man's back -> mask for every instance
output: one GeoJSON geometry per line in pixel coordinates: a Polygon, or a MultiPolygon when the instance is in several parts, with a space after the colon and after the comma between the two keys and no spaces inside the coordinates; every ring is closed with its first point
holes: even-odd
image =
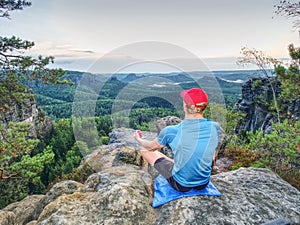
{"type": "Polygon", "coordinates": [[[177,182],[187,187],[191,187],[201,185],[208,182],[211,170],[213,155],[218,143],[219,127],[217,123],[204,118],[202,119],[187,119],[178,125],[168,128],[164,134],[164,136],[170,142],[162,144],[168,144],[172,148],[174,155],[174,165],[172,173],[177,182]]]}

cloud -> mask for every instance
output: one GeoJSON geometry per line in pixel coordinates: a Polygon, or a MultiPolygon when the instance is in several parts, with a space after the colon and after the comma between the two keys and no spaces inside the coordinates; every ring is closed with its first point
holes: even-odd
{"type": "Polygon", "coordinates": [[[77,49],[74,47],[70,45],[59,45],[49,41],[47,42],[37,42],[33,48],[26,53],[29,55],[38,56],[36,55],[50,56],[50,55],[55,57],[55,59],[60,61],[64,60],[85,59],[95,59],[100,57],[104,55],[100,53],[96,53],[95,51],[82,49],[77,49]]]}
{"type": "Polygon", "coordinates": [[[92,54],[97,53],[95,51],[87,50],[74,50],[74,51],[83,53],[87,53],[92,54]]]}
{"type": "MultiPolygon", "coordinates": [[[[188,51],[176,51],[176,46],[167,44],[155,45],[150,45],[147,41],[145,45],[137,43],[133,45],[124,46],[124,47],[105,54],[86,49],[80,49],[68,44],[59,45],[52,42],[38,42],[34,48],[28,53],[31,55],[35,55],[54,56],[55,62],[51,67],[59,67],[68,70],[76,70],[85,72],[100,73],[128,73],[132,72],[143,73],[163,73],[185,71],[205,71],[228,70],[258,69],[255,67],[257,66],[249,65],[243,67],[236,64],[237,60],[237,57],[221,57],[201,58],[196,56],[192,58],[188,51]]],[[[178,47],[179,50],[182,48],[178,47]]]]}
{"type": "MultiPolygon", "coordinates": [[[[100,73],[160,73],[181,72],[180,68],[176,68],[175,66],[170,66],[170,64],[164,64],[163,61],[146,61],[135,59],[137,63],[132,63],[132,59],[122,56],[115,56],[103,58],[99,57],[99,58],[80,57],[72,55],[74,56],[67,58],[57,58],[54,64],[68,70],[76,70],[85,72],[100,73]]],[[[243,70],[258,69],[252,65],[248,65],[243,67],[236,64],[236,58],[228,57],[229,58],[223,57],[225,58],[216,58],[202,59],[205,65],[202,69],[198,67],[193,66],[195,61],[192,59],[183,58],[169,59],[169,62],[173,62],[176,66],[176,63],[180,62],[183,67],[185,68],[184,72],[197,71],[207,71],[230,70],[243,70]]]]}

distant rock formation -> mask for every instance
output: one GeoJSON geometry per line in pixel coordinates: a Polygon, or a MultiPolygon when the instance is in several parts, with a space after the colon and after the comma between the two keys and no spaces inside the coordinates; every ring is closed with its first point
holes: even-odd
{"type": "Polygon", "coordinates": [[[288,113],[289,117],[295,120],[299,120],[300,118],[300,99],[297,99],[293,101],[288,107],[288,113]]]}
{"type": "MultiPolygon", "coordinates": [[[[272,129],[272,123],[277,121],[277,119],[268,108],[267,104],[273,102],[273,93],[268,79],[264,78],[251,78],[243,85],[242,90],[242,97],[237,103],[235,109],[240,110],[245,112],[247,116],[243,122],[242,120],[238,128],[238,132],[244,133],[248,131],[255,131],[261,129],[265,133],[270,133],[272,129]]],[[[273,85],[275,92],[277,98],[281,91],[279,81],[275,80],[273,85]]]]}
{"type": "MultiPolygon", "coordinates": [[[[24,100],[22,103],[16,102],[12,105],[11,105],[9,110],[4,113],[0,113],[0,122],[7,124],[10,122],[23,122],[27,123],[31,125],[29,131],[29,136],[33,138],[38,138],[43,139],[51,131],[53,127],[53,123],[51,119],[45,115],[45,114],[42,110],[38,108],[37,103],[34,97],[32,97],[24,100]]],[[[31,90],[29,89],[28,88],[28,93],[33,94],[31,90]]]]}
{"type": "MultiPolygon", "coordinates": [[[[240,133],[244,133],[248,131],[255,131],[260,129],[265,133],[270,133],[272,130],[272,123],[278,122],[276,113],[270,111],[268,105],[272,104],[273,100],[273,93],[270,85],[270,81],[265,78],[251,78],[243,85],[242,90],[242,97],[237,103],[235,109],[238,110],[244,111],[247,115],[244,121],[241,121],[237,130],[239,134],[240,133]]],[[[280,112],[281,116],[292,119],[296,120],[300,120],[300,99],[297,99],[289,104],[285,103],[279,103],[284,104],[279,107],[286,112],[280,112]]],[[[281,91],[280,86],[280,82],[277,80],[272,80],[276,98],[280,95],[281,91]]]]}
{"type": "MultiPolygon", "coordinates": [[[[234,171],[212,175],[212,181],[222,194],[222,197],[197,196],[180,199],[166,204],[154,210],[151,206],[153,198],[153,181],[154,177],[150,172],[151,168],[145,162],[137,150],[137,146],[133,138],[133,130],[124,128],[112,131],[113,143],[101,147],[85,158],[85,162],[89,163],[97,172],[91,175],[84,184],[68,180],[56,184],[44,195],[27,196],[24,200],[12,204],[0,211],[0,225],[24,224],[31,225],[54,225],[91,224],[95,225],[134,224],[144,225],[159,224],[163,225],[202,224],[261,224],[279,218],[283,218],[293,224],[300,224],[300,192],[268,169],[243,168],[234,171]]],[[[155,137],[156,133],[144,132],[144,136],[148,138],[155,137]]]]}

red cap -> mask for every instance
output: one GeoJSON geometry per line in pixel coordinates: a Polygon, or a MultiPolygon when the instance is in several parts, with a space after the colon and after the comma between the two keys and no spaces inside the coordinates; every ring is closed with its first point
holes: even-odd
{"type": "Polygon", "coordinates": [[[187,90],[183,90],[180,95],[183,99],[186,104],[190,106],[194,105],[196,107],[194,108],[201,107],[199,108],[203,107],[203,103],[209,104],[208,103],[208,97],[205,91],[199,88],[194,88],[187,90]]]}

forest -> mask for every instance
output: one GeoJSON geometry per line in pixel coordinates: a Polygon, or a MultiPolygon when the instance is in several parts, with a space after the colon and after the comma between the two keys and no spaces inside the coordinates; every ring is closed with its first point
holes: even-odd
{"type": "MultiPolygon", "coordinates": [[[[26,41],[14,36],[6,37],[0,36],[0,43],[0,157],[0,188],[1,194],[0,209],[31,194],[43,193],[57,182],[67,179],[71,179],[82,182],[93,172],[93,168],[85,164],[81,164],[82,158],[96,149],[100,145],[109,143],[109,134],[113,128],[125,125],[130,128],[151,131],[155,120],[170,115],[182,117],[182,113],[172,103],[181,101],[176,88],[172,84],[177,83],[182,90],[197,86],[204,80],[208,87],[211,82],[217,83],[224,96],[225,109],[218,101],[218,96],[211,95],[212,102],[206,111],[206,117],[211,118],[210,107],[219,108],[227,123],[225,131],[227,136],[227,144],[223,154],[231,158],[233,162],[229,170],[250,166],[270,168],[294,186],[300,189],[300,123],[299,118],[291,117],[288,112],[288,108],[292,103],[299,102],[300,94],[299,88],[300,84],[300,49],[291,44],[287,46],[290,54],[290,63],[286,65],[274,58],[266,56],[260,51],[253,49],[243,49],[241,63],[248,63],[257,65],[258,69],[251,71],[233,71],[230,76],[234,76],[233,80],[243,77],[244,81],[254,77],[258,79],[263,78],[268,80],[271,90],[276,81],[280,82],[280,93],[271,93],[271,100],[267,102],[260,102],[275,119],[270,133],[264,133],[261,129],[244,131],[238,130],[239,124],[247,122],[247,114],[235,108],[236,103],[241,97],[243,83],[228,82],[216,74],[215,77],[199,76],[199,80],[194,81],[185,73],[169,74],[153,74],[154,77],[163,77],[168,79],[171,83],[164,86],[150,86],[136,82],[146,74],[116,74],[112,76],[97,76],[76,71],[65,71],[61,69],[49,69],[48,65],[53,63],[54,58],[50,56],[31,57],[20,53],[26,51],[34,46],[34,42],[26,41]],[[18,121],[7,121],[7,115],[16,107],[27,104],[28,100],[36,101],[41,114],[39,118],[50,117],[54,125],[46,136],[30,137],[30,124],[18,121]],[[81,100],[76,107],[83,111],[89,108],[89,100],[92,99],[95,106],[94,114],[84,118],[72,110],[77,97],[81,100]],[[102,87],[88,88],[79,85],[83,76],[91,79],[91,83],[102,87]],[[136,100],[130,99],[137,92],[146,97],[136,100]],[[97,128],[86,135],[84,131],[94,126],[97,128]],[[158,93],[166,94],[168,98],[160,98],[158,93]],[[75,137],[74,130],[82,133],[75,137]],[[165,99],[175,96],[172,102],[165,99]],[[127,116],[127,109],[131,110],[127,116]]],[[[32,4],[26,1],[1,1],[0,9],[3,19],[9,18],[11,11],[24,9],[32,4]]],[[[298,16],[299,7],[285,1],[278,5],[277,14],[287,16],[294,12],[292,7],[296,7],[298,16]]],[[[264,89],[262,82],[256,80],[253,91],[260,88],[264,89]]],[[[19,116],[25,113],[20,111],[19,116]]]]}

